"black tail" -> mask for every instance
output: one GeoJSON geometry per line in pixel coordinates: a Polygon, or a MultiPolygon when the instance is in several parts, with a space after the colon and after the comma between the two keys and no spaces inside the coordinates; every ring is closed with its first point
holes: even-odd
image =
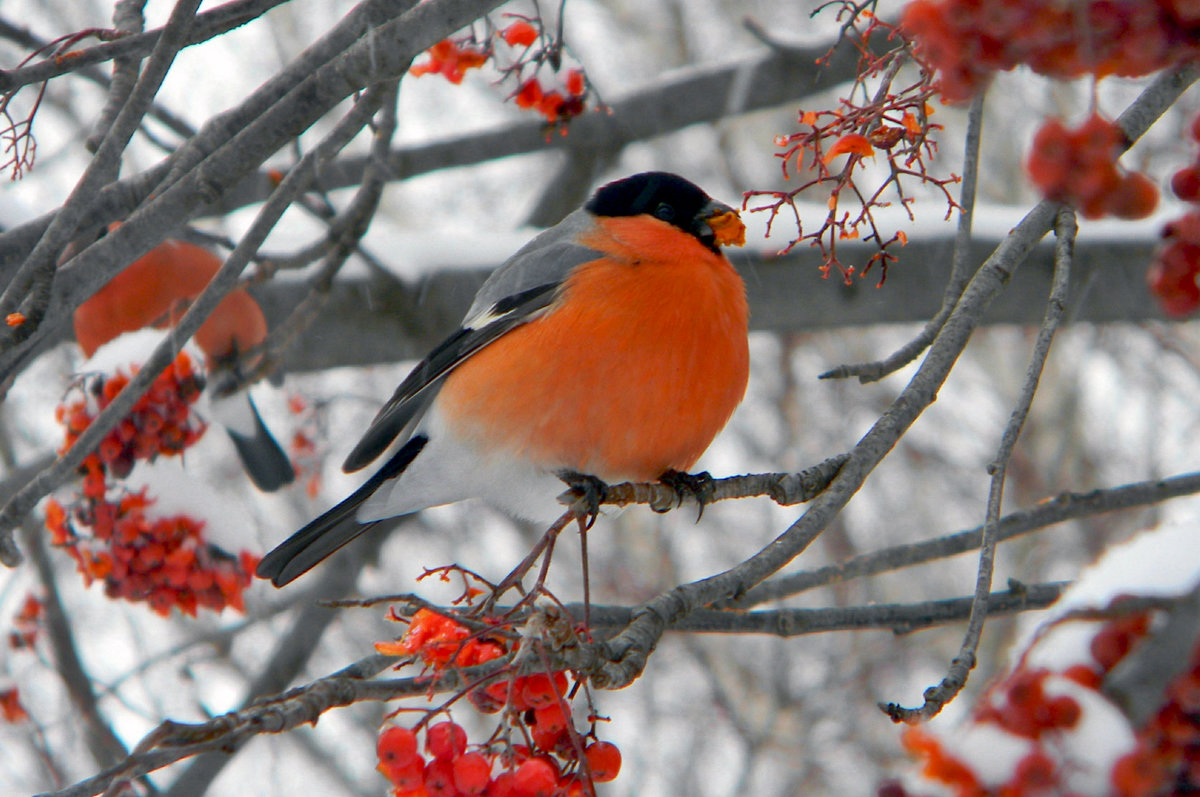
{"type": "Polygon", "coordinates": [[[296,475],[288,458],[264,423],[248,392],[245,396],[253,415],[254,427],[254,436],[246,436],[231,428],[227,429],[229,436],[234,444],[245,470],[257,488],[265,492],[272,492],[292,482],[296,475]]]}
{"type": "Polygon", "coordinates": [[[308,571],[340,548],[371,528],[379,521],[359,522],[355,516],[358,507],[387,481],[399,476],[417,456],[429,440],[423,435],[417,435],[409,440],[387,461],[383,467],[347,498],[302,528],[266,555],[260,562],[255,573],[260,578],[269,578],[276,587],[282,587],[308,571]]]}

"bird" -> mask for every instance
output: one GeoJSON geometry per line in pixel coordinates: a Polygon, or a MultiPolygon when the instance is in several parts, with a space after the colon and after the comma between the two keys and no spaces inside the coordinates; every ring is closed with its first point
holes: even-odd
{"type": "MultiPolygon", "coordinates": [[[[202,292],[222,264],[221,258],[206,248],[182,240],[167,239],[131,263],[75,310],[73,320],[76,340],[89,358],[103,345],[125,333],[152,326],[159,328],[171,327],[182,316],[189,302],[202,292]]],[[[295,475],[289,459],[266,426],[248,391],[234,391],[238,376],[232,370],[241,354],[251,350],[267,338],[267,324],[260,306],[247,291],[239,287],[225,296],[193,336],[204,355],[209,374],[222,374],[221,385],[213,390],[212,411],[225,427],[252,482],[262,491],[272,492],[292,482],[295,475]]]]}
{"type": "Polygon", "coordinates": [[[484,281],[459,328],[416,365],[377,414],[343,464],[345,472],[357,471],[388,454],[376,471],[351,494],[262,557],[255,573],[283,587],[384,519],[471,498],[483,500],[517,518],[548,524],[566,510],[556,497],[580,479],[603,483],[651,481],[689,470],[728,421],[745,394],[749,372],[748,311],[744,282],[719,247],[745,244],[745,228],[737,212],[681,176],[664,172],[643,172],[602,185],[582,207],[530,240],[484,281]]]}

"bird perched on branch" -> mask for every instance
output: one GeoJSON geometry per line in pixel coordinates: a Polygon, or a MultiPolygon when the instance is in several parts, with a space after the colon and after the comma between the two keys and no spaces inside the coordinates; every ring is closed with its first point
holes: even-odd
{"type": "MultiPolygon", "coordinates": [[[[169,238],[125,268],[74,312],[75,337],[87,357],[91,357],[99,347],[125,333],[149,327],[167,328],[177,322],[186,310],[189,302],[201,293],[222,265],[220,258],[206,248],[169,238]]],[[[294,471],[285,453],[270,433],[247,391],[214,396],[211,405],[214,415],[224,424],[250,478],[260,490],[274,491],[294,480],[294,471]]],[[[209,374],[229,373],[239,356],[261,344],[267,337],[267,323],[260,307],[246,290],[237,288],[224,297],[193,337],[204,355],[209,374]]]]}
{"type": "Polygon", "coordinates": [[[677,175],[651,171],[609,183],[598,190],[584,206],[533,239],[494,272],[479,290],[461,327],[416,366],[379,412],[343,465],[346,472],[357,471],[391,450],[377,471],[347,498],[294,534],[262,559],[256,573],[282,587],[381,520],[468,498],[480,498],[518,517],[549,523],[566,509],[556,500],[566,481],[651,481],[690,469],[727,422],[745,393],[748,374],[748,312],[744,284],[718,247],[744,244],[744,227],[736,211],[677,175]]]}

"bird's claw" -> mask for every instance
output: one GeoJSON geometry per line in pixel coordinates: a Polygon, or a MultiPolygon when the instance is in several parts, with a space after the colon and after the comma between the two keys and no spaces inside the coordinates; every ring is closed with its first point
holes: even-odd
{"type": "Polygon", "coordinates": [[[572,471],[566,471],[559,474],[559,478],[563,480],[568,486],[567,494],[573,498],[571,508],[576,511],[578,521],[585,531],[593,526],[598,516],[600,509],[608,494],[608,485],[597,477],[572,471]]]}
{"type": "Polygon", "coordinates": [[[699,507],[697,522],[702,517],[705,506],[713,502],[715,490],[715,479],[706,471],[693,474],[674,470],[669,470],[660,476],[659,481],[669,487],[675,492],[677,499],[676,507],[681,506],[685,498],[691,497],[696,501],[699,507]]]}

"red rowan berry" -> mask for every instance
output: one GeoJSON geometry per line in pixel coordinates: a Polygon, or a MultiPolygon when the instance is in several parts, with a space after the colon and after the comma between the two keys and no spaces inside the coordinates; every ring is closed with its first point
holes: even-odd
{"type": "Polygon", "coordinates": [[[1171,184],[1172,191],[1179,199],[1189,202],[1200,202],[1200,165],[1194,164],[1176,171],[1172,177],[1171,184]]]}
{"type": "Polygon", "coordinates": [[[557,787],[558,773],[553,765],[543,758],[531,758],[522,763],[516,770],[513,779],[513,792],[518,797],[551,797],[557,787]]]}
{"type": "Polygon", "coordinates": [[[438,760],[449,760],[462,755],[466,748],[468,740],[466,730],[452,721],[443,721],[430,726],[426,732],[426,750],[438,760]]]}
{"type": "Polygon", "coordinates": [[[465,794],[472,795],[481,794],[486,790],[491,779],[491,763],[485,755],[479,752],[468,752],[454,760],[452,768],[454,784],[459,791],[465,794]]]}
{"type": "Polygon", "coordinates": [[[598,782],[609,782],[616,778],[620,770],[622,759],[619,749],[611,742],[599,741],[588,745],[585,751],[585,757],[590,771],[594,780],[598,782]]]}
{"type": "Polygon", "coordinates": [[[377,753],[380,763],[389,766],[405,766],[417,757],[417,740],[416,735],[411,729],[394,725],[386,728],[380,733],[377,743],[377,753]]]}
{"type": "Polygon", "coordinates": [[[424,772],[424,786],[430,797],[457,797],[459,792],[454,783],[454,776],[453,765],[449,759],[435,758],[426,765],[424,772]]]}

